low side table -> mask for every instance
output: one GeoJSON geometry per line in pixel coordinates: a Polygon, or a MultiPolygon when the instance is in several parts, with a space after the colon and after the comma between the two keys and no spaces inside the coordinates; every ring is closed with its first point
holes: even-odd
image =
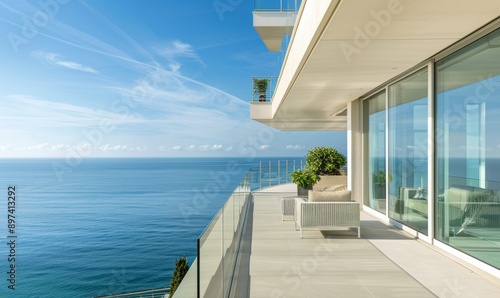
{"type": "Polygon", "coordinates": [[[295,220],[295,199],[303,196],[290,196],[286,197],[282,197],[281,201],[282,221],[287,220],[295,220]]]}

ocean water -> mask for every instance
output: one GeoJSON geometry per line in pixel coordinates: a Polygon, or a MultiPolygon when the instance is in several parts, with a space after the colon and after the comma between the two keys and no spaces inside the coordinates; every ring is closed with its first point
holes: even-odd
{"type": "Polygon", "coordinates": [[[0,236],[3,240],[0,246],[0,297],[86,297],[144,289],[168,286],[174,266],[174,260],[185,255],[192,264],[196,254],[196,240],[250,167],[258,165],[258,160],[211,158],[170,158],[129,159],[111,158],[107,159],[84,159],[79,163],[75,161],[69,163],[63,159],[0,159],[0,185],[4,203],[0,205],[0,236]],[[192,198],[201,192],[209,199],[210,203],[202,208],[197,208],[192,198]],[[15,208],[8,208],[8,186],[15,186],[15,208]],[[15,290],[9,289],[9,272],[15,264],[15,290]],[[12,232],[8,226],[8,214],[15,215],[15,227],[12,232]],[[15,240],[15,263],[12,260],[10,240],[15,240]],[[229,164],[233,167],[236,163],[238,171],[226,171],[229,164]]]}

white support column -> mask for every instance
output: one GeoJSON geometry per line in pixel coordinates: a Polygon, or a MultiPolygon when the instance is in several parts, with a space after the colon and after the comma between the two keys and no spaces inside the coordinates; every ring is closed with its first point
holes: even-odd
{"type": "Polygon", "coordinates": [[[427,125],[428,129],[428,173],[427,186],[428,222],[428,232],[429,242],[433,243],[435,235],[434,225],[435,213],[435,203],[436,199],[435,186],[435,125],[434,127],[435,120],[435,75],[434,62],[432,59],[428,65],[428,121],[427,125]]]}
{"type": "Polygon", "coordinates": [[[480,104],[480,122],[479,145],[480,150],[479,154],[479,187],[488,188],[486,181],[486,124],[486,102],[482,101],[480,104]]]}
{"type": "Polygon", "coordinates": [[[390,174],[389,170],[389,113],[389,88],[390,87],[386,86],[385,91],[386,98],[385,99],[385,176],[386,174],[385,181],[386,181],[385,186],[385,196],[386,194],[385,203],[386,201],[385,212],[388,219],[389,217],[389,206],[390,202],[389,185],[389,177],[388,175],[390,174]]]}
{"type": "Polygon", "coordinates": [[[363,170],[362,172],[363,158],[362,133],[361,116],[361,99],[347,103],[347,165],[348,175],[347,179],[348,187],[351,190],[353,199],[363,205],[363,170]]]}

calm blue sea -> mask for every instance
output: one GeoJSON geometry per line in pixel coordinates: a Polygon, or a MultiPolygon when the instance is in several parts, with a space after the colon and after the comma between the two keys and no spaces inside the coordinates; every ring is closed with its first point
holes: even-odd
{"type": "Polygon", "coordinates": [[[207,158],[169,158],[128,159],[111,158],[107,159],[86,159],[69,162],[64,159],[0,159],[0,197],[3,202],[0,207],[0,297],[90,297],[105,294],[168,286],[176,258],[186,255],[191,265],[196,255],[196,240],[250,167],[258,164],[258,160],[207,158]],[[15,231],[8,230],[8,186],[15,186],[15,231]],[[202,192],[210,199],[210,203],[202,208],[196,208],[193,197],[202,192]],[[11,265],[15,265],[15,290],[9,289],[9,273],[11,265]],[[15,262],[9,259],[11,240],[15,240],[15,262]],[[227,168],[230,163],[233,169],[230,173],[227,168]],[[239,170],[234,172],[235,162],[239,170]]]}

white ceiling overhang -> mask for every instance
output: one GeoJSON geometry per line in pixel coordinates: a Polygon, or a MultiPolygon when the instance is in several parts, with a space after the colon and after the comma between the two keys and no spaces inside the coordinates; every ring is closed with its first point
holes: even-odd
{"type": "Polygon", "coordinates": [[[431,57],[499,17],[500,13],[500,0],[477,0],[473,2],[466,0],[421,0],[417,1],[405,0],[353,0],[345,1],[310,0],[304,1],[295,26],[293,35],[274,95],[272,103],[251,103],[251,118],[281,130],[345,130],[347,126],[347,117],[342,113],[348,103],[370,92],[375,88],[431,57]]]}
{"type": "Polygon", "coordinates": [[[253,24],[255,29],[266,46],[269,51],[274,52],[279,52],[281,48],[283,37],[292,33],[294,24],[295,24],[297,14],[293,12],[257,11],[253,11],[253,24]]]}

